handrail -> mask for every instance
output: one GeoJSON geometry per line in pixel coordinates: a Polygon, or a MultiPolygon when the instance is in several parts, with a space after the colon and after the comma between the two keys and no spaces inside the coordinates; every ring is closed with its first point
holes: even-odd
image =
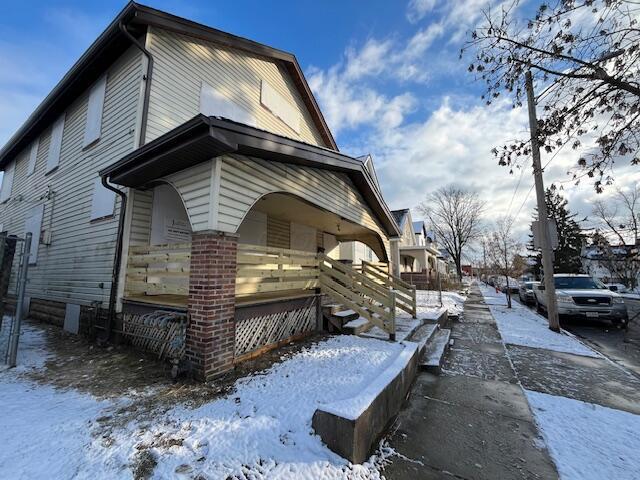
{"type": "Polygon", "coordinates": [[[397,307],[412,315],[413,319],[417,317],[417,310],[416,287],[395,276],[391,272],[386,272],[375,265],[369,262],[363,260],[361,263],[362,274],[370,276],[378,282],[388,288],[392,289],[398,293],[397,299],[397,307]]]}
{"type": "Polygon", "coordinates": [[[319,254],[320,280],[320,287],[322,292],[338,302],[353,310],[373,324],[387,332],[391,340],[395,340],[395,323],[396,293],[392,289],[388,289],[351,267],[330,258],[323,254],[319,254]]]}

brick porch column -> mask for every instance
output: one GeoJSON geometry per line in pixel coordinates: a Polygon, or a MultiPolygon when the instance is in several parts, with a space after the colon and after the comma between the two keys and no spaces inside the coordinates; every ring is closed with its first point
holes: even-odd
{"type": "Polygon", "coordinates": [[[206,381],[211,379],[233,367],[235,343],[235,292],[237,249],[237,236],[214,231],[192,233],[188,307],[190,319],[186,340],[186,354],[196,378],[206,381]]]}

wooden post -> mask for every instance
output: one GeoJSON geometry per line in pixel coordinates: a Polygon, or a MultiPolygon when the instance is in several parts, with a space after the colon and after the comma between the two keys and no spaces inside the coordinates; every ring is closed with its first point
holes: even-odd
{"type": "Polygon", "coordinates": [[[413,314],[412,318],[416,319],[417,317],[417,299],[416,288],[414,284],[412,287],[412,294],[413,306],[412,304],[413,310],[413,314]]]}
{"type": "Polygon", "coordinates": [[[389,288],[390,300],[391,300],[390,311],[390,315],[389,338],[392,342],[396,340],[396,333],[395,335],[396,327],[395,323],[396,309],[396,295],[392,288],[389,288]]]}

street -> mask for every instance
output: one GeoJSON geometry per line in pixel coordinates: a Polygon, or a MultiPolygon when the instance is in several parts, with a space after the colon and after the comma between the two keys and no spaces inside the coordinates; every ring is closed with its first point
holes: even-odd
{"type": "MultiPolygon", "coordinates": [[[[612,326],[610,322],[601,320],[566,318],[561,318],[561,326],[606,356],[613,361],[630,370],[640,378],[640,300],[625,299],[630,321],[627,329],[622,329],[612,326]]],[[[530,309],[535,310],[535,306],[527,305],[530,309]]],[[[512,299],[519,302],[517,295],[512,299]]]]}

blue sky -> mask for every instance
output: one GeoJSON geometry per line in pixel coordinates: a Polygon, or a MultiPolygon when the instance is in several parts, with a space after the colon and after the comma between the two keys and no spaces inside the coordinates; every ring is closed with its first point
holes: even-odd
{"type": "MultiPolygon", "coordinates": [[[[489,5],[489,0],[323,1],[300,0],[271,2],[242,0],[181,2],[163,0],[149,1],[148,5],[245,37],[295,53],[317,97],[342,151],[354,155],[373,154],[385,197],[392,208],[415,208],[427,195],[439,187],[453,183],[478,191],[487,204],[487,222],[503,214],[517,215],[518,234],[525,238],[534,202],[530,169],[511,175],[490,156],[492,146],[527,132],[526,111],[512,109],[507,101],[486,108],[479,99],[481,88],[466,71],[466,63],[457,57],[468,31],[480,20],[481,10],[489,5]]],[[[36,1],[5,4],[0,21],[0,129],[0,144],[4,143],[123,6],[125,2],[36,1]]],[[[566,183],[566,194],[573,208],[587,215],[595,195],[588,184],[575,188],[566,183]]],[[[548,181],[566,180],[566,172],[575,160],[571,151],[558,156],[546,173],[548,181]]]]}

